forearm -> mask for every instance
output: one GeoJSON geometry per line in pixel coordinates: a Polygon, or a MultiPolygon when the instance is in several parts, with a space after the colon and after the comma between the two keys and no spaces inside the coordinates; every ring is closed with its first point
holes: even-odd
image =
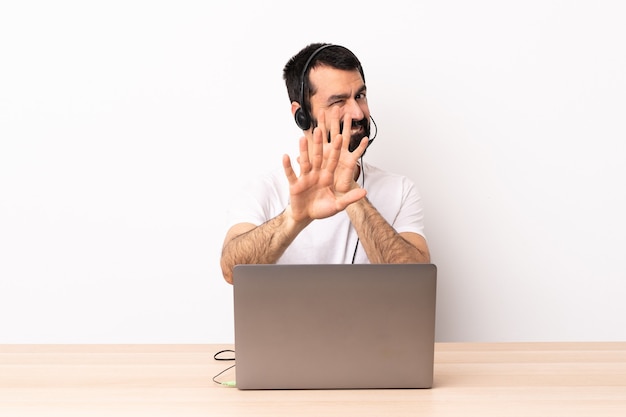
{"type": "Polygon", "coordinates": [[[220,261],[223,275],[227,282],[232,283],[232,271],[234,266],[240,264],[271,264],[276,262],[295,238],[306,225],[294,221],[290,215],[289,208],[281,214],[261,225],[245,232],[227,237],[224,244],[220,261]]]}
{"type": "Polygon", "coordinates": [[[425,263],[430,262],[430,256],[425,241],[412,243],[404,238],[389,224],[369,201],[365,198],[347,207],[347,212],[356,230],[362,245],[371,263],[425,263]]]}

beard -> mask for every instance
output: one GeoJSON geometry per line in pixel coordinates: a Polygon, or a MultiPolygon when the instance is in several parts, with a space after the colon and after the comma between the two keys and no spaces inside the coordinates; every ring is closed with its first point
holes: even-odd
{"type": "MultiPolygon", "coordinates": [[[[365,136],[369,138],[370,132],[370,124],[368,119],[365,118],[360,120],[352,122],[352,127],[355,128],[361,127],[363,129],[358,133],[351,135],[348,149],[351,153],[360,145],[361,141],[365,136]]],[[[341,126],[343,132],[343,123],[341,126]]]]}

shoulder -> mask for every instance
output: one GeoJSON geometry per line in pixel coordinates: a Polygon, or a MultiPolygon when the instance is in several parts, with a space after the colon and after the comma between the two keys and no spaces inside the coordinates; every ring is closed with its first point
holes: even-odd
{"type": "Polygon", "coordinates": [[[267,191],[272,189],[279,190],[289,186],[283,170],[281,169],[275,169],[261,173],[253,174],[246,182],[246,188],[253,190],[257,190],[261,189],[267,191]]]}
{"type": "Polygon", "coordinates": [[[371,164],[364,163],[363,168],[363,180],[371,185],[374,184],[382,184],[389,185],[394,184],[404,187],[414,187],[414,182],[406,175],[383,169],[371,164]]]}
{"type": "Polygon", "coordinates": [[[282,169],[276,169],[257,174],[250,178],[244,188],[243,193],[246,199],[254,201],[256,205],[260,206],[265,213],[270,216],[278,211],[282,211],[289,200],[289,184],[282,169]]]}

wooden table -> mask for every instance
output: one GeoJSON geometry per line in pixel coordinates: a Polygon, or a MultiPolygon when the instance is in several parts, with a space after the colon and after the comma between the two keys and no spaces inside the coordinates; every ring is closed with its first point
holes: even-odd
{"type": "MultiPolygon", "coordinates": [[[[0,345],[0,417],[32,416],[105,416],[110,417],[133,416],[361,416],[525,416],[564,416],[571,417],[626,416],[626,343],[437,343],[435,357],[434,388],[426,390],[347,390],[243,391],[213,383],[212,377],[233,363],[215,361],[212,354],[231,345],[0,345]]],[[[223,380],[235,379],[235,370],[223,374],[223,380]]]]}

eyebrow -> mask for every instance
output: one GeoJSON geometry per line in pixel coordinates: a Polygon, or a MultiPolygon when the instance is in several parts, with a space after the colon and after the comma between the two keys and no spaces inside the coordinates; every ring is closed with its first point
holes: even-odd
{"type": "MultiPolygon", "coordinates": [[[[344,100],[350,97],[350,95],[348,94],[338,94],[334,95],[328,96],[327,103],[331,103],[338,100],[344,100]]],[[[366,91],[367,89],[366,85],[363,85],[357,92],[357,94],[360,94],[366,91]]]]}

